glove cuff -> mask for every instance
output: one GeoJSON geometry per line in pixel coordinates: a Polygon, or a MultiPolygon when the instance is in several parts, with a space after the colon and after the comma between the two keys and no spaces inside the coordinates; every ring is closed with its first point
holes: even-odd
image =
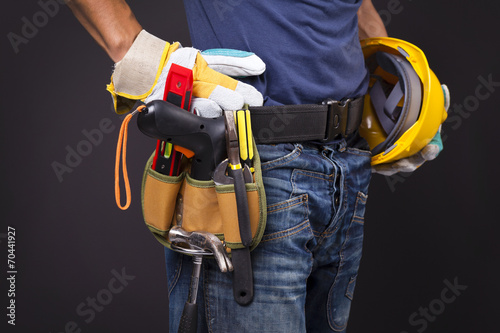
{"type": "Polygon", "coordinates": [[[122,60],[115,64],[114,72],[111,78],[111,82],[107,87],[113,98],[114,106],[117,113],[121,114],[129,112],[136,100],[141,100],[151,93],[153,87],[156,83],[169,55],[179,47],[179,43],[170,44],[144,30],[142,30],[136,38],[134,42],[122,60]]]}

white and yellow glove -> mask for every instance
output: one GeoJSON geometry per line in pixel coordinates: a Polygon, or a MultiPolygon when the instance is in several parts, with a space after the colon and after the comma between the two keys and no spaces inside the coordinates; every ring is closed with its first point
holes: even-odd
{"type": "Polygon", "coordinates": [[[163,98],[165,83],[171,64],[173,63],[193,70],[193,99],[191,105],[192,109],[196,109],[198,115],[208,117],[220,115],[223,110],[234,110],[241,109],[245,103],[255,107],[263,104],[263,97],[254,87],[236,80],[226,75],[242,77],[242,76],[259,75],[265,71],[265,65],[259,57],[252,53],[233,50],[211,50],[202,55],[199,50],[192,48],[184,48],[178,43],[170,44],[142,30],[122,60],[115,64],[115,69],[107,89],[112,95],[116,112],[122,114],[130,111],[137,100],[141,100],[145,102],[163,98]]]}
{"type": "Polygon", "coordinates": [[[379,164],[372,166],[372,173],[380,174],[386,176],[391,176],[399,172],[404,172],[409,173],[414,171],[427,161],[430,161],[436,158],[443,149],[443,145],[441,135],[439,130],[438,132],[430,142],[421,150],[417,153],[413,155],[406,158],[401,159],[392,163],[379,164]]]}

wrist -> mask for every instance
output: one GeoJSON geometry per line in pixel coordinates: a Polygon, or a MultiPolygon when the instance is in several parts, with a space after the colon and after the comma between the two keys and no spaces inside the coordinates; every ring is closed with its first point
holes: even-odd
{"type": "Polygon", "coordinates": [[[106,89],[112,94],[116,112],[121,113],[128,112],[136,100],[142,100],[150,94],[158,79],[169,55],[179,47],[178,42],[171,45],[163,40],[152,35],[144,30],[141,30],[120,61],[115,64],[111,82],[106,89]]]}
{"type": "Polygon", "coordinates": [[[120,34],[115,35],[113,39],[109,41],[105,47],[106,51],[111,59],[116,63],[123,59],[126,54],[132,46],[134,42],[142,30],[141,26],[138,26],[137,29],[129,29],[128,31],[124,31],[120,34]]]}

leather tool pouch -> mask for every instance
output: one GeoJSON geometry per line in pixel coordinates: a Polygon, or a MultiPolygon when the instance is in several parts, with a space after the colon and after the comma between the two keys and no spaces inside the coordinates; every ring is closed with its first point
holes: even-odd
{"type": "MultiPolygon", "coordinates": [[[[146,164],[143,178],[141,196],[143,214],[146,225],[160,243],[169,248],[168,232],[172,226],[179,225],[186,231],[203,231],[212,233],[224,242],[227,250],[244,247],[241,242],[236,206],[236,199],[233,184],[215,185],[214,181],[201,181],[191,178],[188,173],[189,163],[184,169],[182,173],[177,177],[162,175],[151,168],[154,152],[146,164]]],[[[259,243],[264,232],[266,221],[266,202],[259,156],[254,142],[253,175],[253,182],[246,185],[251,225],[252,239],[250,250],[254,249],[259,243]]]]}

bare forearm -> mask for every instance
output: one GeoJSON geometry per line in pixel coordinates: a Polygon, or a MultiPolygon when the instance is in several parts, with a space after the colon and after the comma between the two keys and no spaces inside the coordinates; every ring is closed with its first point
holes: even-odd
{"type": "Polygon", "coordinates": [[[358,18],[359,38],[362,39],[372,37],[387,37],[388,35],[385,27],[382,20],[379,15],[374,6],[371,0],[363,0],[363,1],[358,11],[358,18]]]}
{"type": "Polygon", "coordinates": [[[117,62],[122,59],[125,54],[142,28],[132,12],[130,8],[124,0],[69,0],[67,3],[76,17],[96,41],[107,53],[113,61],[117,62]]]}

